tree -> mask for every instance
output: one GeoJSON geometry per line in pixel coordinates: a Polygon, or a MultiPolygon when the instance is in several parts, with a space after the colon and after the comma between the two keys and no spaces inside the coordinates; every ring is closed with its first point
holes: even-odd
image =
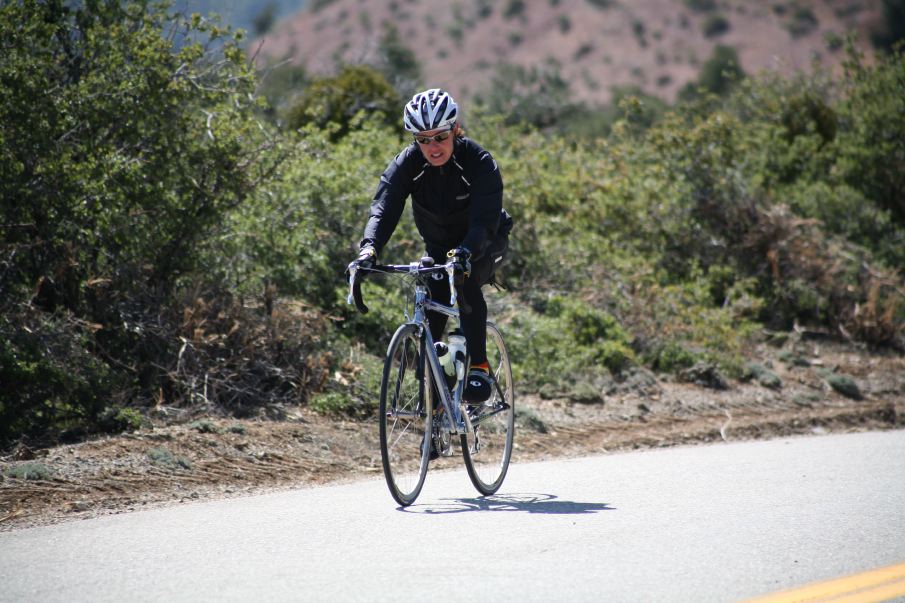
{"type": "MultiPolygon", "coordinates": [[[[155,339],[151,331],[179,282],[197,268],[205,242],[216,234],[226,212],[237,206],[273,167],[266,152],[269,142],[255,120],[254,78],[237,36],[197,15],[187,18],[149,1],[96,0],[79,4],[58,0],[18,0],[0,5],[0,38],[4,54],[0,69],[0,311],[8,319],[0,323],[0,381],[20,384],[26,389],[12,390],[5,386],[0,401],[0,425],[25,432],[52,421],[93,423],[118,387],[157,392],[160,359],[171,343],[155,339]]],[[[120,389],[120,398],[134,398],[120,389]]]]}
{"type": "Polygon", "coordinates": [[[905,40],[905,0],[883,0],[883,18],[880,26],[875,29],[871,35],[872,41],[875,47],[887,51],[891,51],[899,40],[905,40]]]}
{"type": "Polygon", "coordinates": [[[680,93],[680,99],[689,100],[697,96],[698,88],[723,96],[727,94],[735,82],[746,76],[740,65],[737,52],[733,47],[722,45],[717,45],[709,59],[703,64],[697,83],[689,83],[680,93]]]}
{"type": "Polygon", "coordinates": [[[270,31],[277,17],[278,6],[276,2],[272,0],[263,6],[253,19],[252,23],[254,36],[258,37],[262,36],[270,31]]]}
{"type": "Polygon", "coordinates": [[[391,86],[380,72],[370,66],[345,66],[337,76],[314,79],[301,95],[297,103],[291,107],[286,118],[287,126],[292,129],[297,129],[311,123],[322,126],[332,123],[339,126],[334,136],[338,138],[343,136],[348,132],[351,119],[361,111],[368,113],[371,118],[390,124],[397,123],[402,101],[396,90],[391,86]]]}
{"type": "Polygon", "coordinates": [[[421,69],[414,52],[402,42],[395,25],[388,23],[385,27],[379,41],[378,51],[380,58],[380,70],[388,81],[405,97],[413,94],[421,79],[421,69]]]}
{"type": "Polygon", "coordinates": [[[561,75],[560,66],[555,60],[550,59],[541,65],[529,68],[518,65],[504,64],[499,67],[488,90],[486,97],[482,101],[490,112],[505,116],[508,123],[514,124],[519,123],[528,124],[541,128],[553,126],[571,113],[573,106],[569,99],[571,95],[569,82],[561,75]]]}

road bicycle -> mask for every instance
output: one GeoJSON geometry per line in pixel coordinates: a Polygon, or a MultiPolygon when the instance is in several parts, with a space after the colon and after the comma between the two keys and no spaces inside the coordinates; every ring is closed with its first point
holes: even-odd
{"type": "Polygon", "coordinates": [[[467,357],[458,357],[453,385],[449,385],[428,325],[427,311],[439,312],[458,322],[461,311],[467,314],[469,309],[456,288],[454,262],[434,266],[433,258],[425,257],[420,262],[398,265],[376,265],[369,268],[349,268],[349,300],[362,314],[368,311],[361,294],[361,273],[381,273],[400,276],[412,290],[413,313],[395,332],[388,346],[382,377],[378,412],[380,445],[384,475],[393,498],[402,506],[411,505],[421,492],[431,456],[452,456],[454,442],[458,442],[470,480],[482,495],[493,495],[500,487],[507,473],[512,451],[514,431],[514,392],[511,366],[507,349],[499,329],[491,322],[487,322],[487,352],[492,385],[490,398],[485,402],[472,404],[463,400],[469,362],[467,357]],[[449,280],[451,296],[449,305],[430,299],[427,284],[429,278],[443,278],[444,273],[449,280]]]}

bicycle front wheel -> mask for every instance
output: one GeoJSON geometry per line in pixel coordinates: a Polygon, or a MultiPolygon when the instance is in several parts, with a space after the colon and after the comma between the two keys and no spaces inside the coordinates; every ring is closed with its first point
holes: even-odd
{"type": "Polygon", "coordinates": [[[487,355],[494,383],[491,397],[482,404],[465,406],[471,426],[461,438],[464,460],[469,477],[476,488],[482,495],[491,495],[499,489],[506,475],[511,457],[514,433],[514,389],[510,360],[500,332],[493,323],[487,322],[487,355]]]}
{"type": "Polygon", "coordinates": [[[429,372],[425,358],[425,347],[424,338],[419,336],[417,327],[413,325],[403,325],[395,332],[388,349],[382,379],[379,406],[379,432],[383,469],[387,484],[394,499],[403,507],[412,504],[421,491],[428,467],[431,435],[431,401],[429,393],[429,372]]]}

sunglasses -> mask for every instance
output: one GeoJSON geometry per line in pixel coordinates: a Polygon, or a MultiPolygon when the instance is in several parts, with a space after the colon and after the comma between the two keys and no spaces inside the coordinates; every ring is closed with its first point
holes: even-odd
{"type": "Polygon", "coordinates": [[[447,130],[431,136],[415,135],[414,138],[416,142],[422,145],[428,145],[431,141],[442,142],[449,138],[452,133],[452,129],[447,130]]]}

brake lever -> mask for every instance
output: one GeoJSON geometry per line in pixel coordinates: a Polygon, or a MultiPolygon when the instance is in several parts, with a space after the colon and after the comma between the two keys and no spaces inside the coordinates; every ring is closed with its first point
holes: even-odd
{"type": "Polygon", "coordinates": [[[358,266],[350,265],[348,269],[349,275],[349,293],[347,297],[347,304],[351,306],[354,302],[354,294],[353,294],[356,275],[359,269],[358,266]]]}
{"type": "Polygon", "coordinates": [[[361,314],[365,314],[369,311],[368,307],[364,304],[361,292],[361,283],[358,277],[359,267],[349,267],[350,276],[349,280],[350,284],[350,292],[347,298],[347,303],[354,304],[356,308],[361,314]]]}
{"type": "Polygon", "coordinates": [[[448,274],[449,287],[451,292],[450,299],[450,306],[455,307],[458,301],[460,311],[464,315],[471,314],[471,307],[460,293],[461,288],[455,284],[455,271],[454,266],[451,262],[446,264],[446,270],[448,274]]]}
{"type": "Polygon", "coordinates": [[[457,287],[455,287],[454,280],[455,271],[452,263],[446,263],[446,271],[448,275],[449,286],[451,294],[450,295],[450,306],[455,308],[457,300],[457,287]]]}

